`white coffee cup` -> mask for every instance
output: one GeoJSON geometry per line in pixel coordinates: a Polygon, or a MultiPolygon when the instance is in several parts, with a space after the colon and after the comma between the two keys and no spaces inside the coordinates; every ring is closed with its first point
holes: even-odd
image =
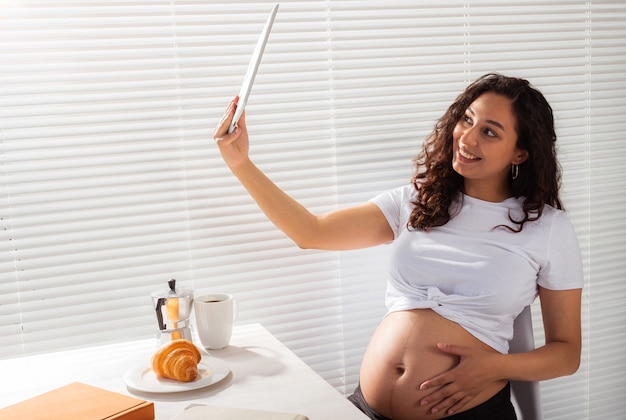
{"type": "Polygon", "coordinates": [[[233,324],[238,314],[238,305],[236,300],[232,295],[223,293],[213,293],[202,295],[194,298],[194,309],[196,329],[201,343],[203,347],[214,350],[224,348],[229,345],[232,334],[233,324]]]}

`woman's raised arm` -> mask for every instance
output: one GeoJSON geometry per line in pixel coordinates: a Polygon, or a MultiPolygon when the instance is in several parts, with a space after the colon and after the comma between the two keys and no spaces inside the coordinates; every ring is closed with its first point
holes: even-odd
{"type": "Polygon", "coordinates": [[[239,121],[237,128],[230,134],[226,133],[238,102],[237,96],[228,106],[223,116],[214,131],[214,139],[226,164],[268,218],[273,223],[299,246],[303,248],[334,250],[357,249],[388,242],[393,239],[393,233],[384,216],[377,206],[369,202],[352,207],[336,210],[320,215],[314,215],[274,184],[261,170],[256,167],[249,157],[249,138],[244,114],[239,121]]]}

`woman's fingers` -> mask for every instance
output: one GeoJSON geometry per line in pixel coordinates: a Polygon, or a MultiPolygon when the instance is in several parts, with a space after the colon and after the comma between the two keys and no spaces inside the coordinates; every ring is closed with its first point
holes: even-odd
{"type": "Polygon", "coordinates": [[[217,126],[214,131],[213,136],[216,141],[228,134],[228,130],[236,109],[237,103],[239,98],[237,96],[230,102],[225,111],[217,126]]]}
{"type": "Polygon", "coordinates": [[[452,414],[457,412],[463,408],[472,398],[461,394],[453,394],[441,401],[437,404],[431,408],[431,413],[444,412],[447,414],[452,414]]]}
{"type": "Polygon", "coordinates": [[[447,410],[447,414],[451,415],[459,412],[460,411],[471,401],[472,397],[468,396],[466,396],[459,400],[447,410]]]}

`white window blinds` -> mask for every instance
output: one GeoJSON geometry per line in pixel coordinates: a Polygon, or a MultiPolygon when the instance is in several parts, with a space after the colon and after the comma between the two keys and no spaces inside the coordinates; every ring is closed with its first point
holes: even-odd
{"type": "MultiPolygon", "coordinates": [[[[358,367],[371,333],[383,314],[384,277],[389,246],[342,253],[300,250],[267,222],[221,161],[211,134],[228,101],[238,92],[251,52],[273,2],[211,1],[102,0],[97,2],[24,0],[0,2],[0,342],[0,358],[155,335],[156,322],[148,294],[173,278],[197,292],[220,291],[236,293],[242,306],[238,323],[261,322],[341,392],[351,392],[358,380],[358,367]]],[[[527,78],[544,92],[555,110],[564,176],[564,199],[580,239],[585,265],[583,365],[577,374],[542,384],[544,409],[547,419],[616,418],[625,410],[620,374],[625,369],[620,350],[626,343],[623,277],[626,227],[621,211],[626,204],[622,186],[626,103],[626,6],[620,1],[536,0],[530,1],[317,1],[282,1],[247,109],[253,160],[278,184],[314,212],[365,201],[379,192],[407,182],[412,170],[411,160],[438,117],[471,80],[491,70],[527,78]]],[[[537,342],[543,340],[539,314],[535,307],[537,342]]]]}

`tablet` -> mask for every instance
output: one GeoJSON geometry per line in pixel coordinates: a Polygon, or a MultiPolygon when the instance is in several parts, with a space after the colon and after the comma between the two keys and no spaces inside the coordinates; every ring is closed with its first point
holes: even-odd
{"type": "Polygon", "coordinates": [[[252,56],[244,79],[240,91],[238,104],[232,121],[228,130],[228,133],[232,133],[243,112],[249,96],[263,53],[266,44],[279,6],[279,4],[276,4],[271,11],[264,28],[258,40],[252,56]]]}

